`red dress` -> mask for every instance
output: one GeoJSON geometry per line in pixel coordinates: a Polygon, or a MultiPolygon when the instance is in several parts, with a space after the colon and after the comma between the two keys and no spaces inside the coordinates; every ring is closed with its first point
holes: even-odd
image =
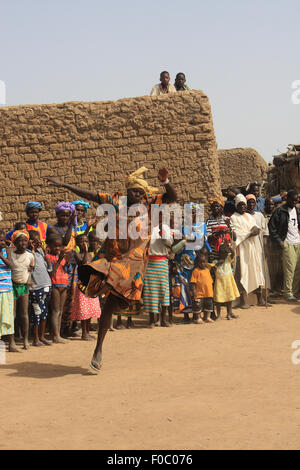
{"type": "Polygon", "coordinates": [[[101,314],[101,309],[99,299],[98,297],[92,298],[86,297],[79,289],[77,285],[76,287],[73,303],[72,311],[70,319],[73,320],[87,320],[91,318],[99,318],[101,314]]]}

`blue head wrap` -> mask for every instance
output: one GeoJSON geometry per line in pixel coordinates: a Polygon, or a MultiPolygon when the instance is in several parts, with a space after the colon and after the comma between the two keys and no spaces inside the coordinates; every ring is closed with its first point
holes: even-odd
{"type": "Polygon", "coordinates": [[[42,206],[39,202],[35,201],[30,201],[26,204],[25,209],[25,210],[28,215],[28,211],[32,209],[39,209],[40,212],[42,210],[42,206]]]}
{"type": "Polygon", "coordinates": [[[85,213],[87,213],[89,208],[91,207],[89,203],[82,200],[74,200],[76,201],[72,201],[72,204],[76,207],[78,205],[82,205],[84,208],[85,213]]]}

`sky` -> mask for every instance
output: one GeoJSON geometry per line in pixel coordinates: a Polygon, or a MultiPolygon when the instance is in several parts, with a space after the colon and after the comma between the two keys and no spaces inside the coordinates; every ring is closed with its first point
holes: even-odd
{"type": "Polygon", "coordinates": [[[99,101],[146,95],[159,80],[161,70],[169,70],[173,82],[177,72],[185,72],[188,86],[194,89],[201,89],[208,95],[211,105],[218,148],[253,147],[269,162],[273,156],[285,150],[288,143],[300,143],[300,104],[292,104],[292,83],[300,79],[300,0],[180,0],[149,1],[139,0],[43,0],[0,0],[0,80],[6,84],[6,105],[53,103],[72,101],[99,101]]]}

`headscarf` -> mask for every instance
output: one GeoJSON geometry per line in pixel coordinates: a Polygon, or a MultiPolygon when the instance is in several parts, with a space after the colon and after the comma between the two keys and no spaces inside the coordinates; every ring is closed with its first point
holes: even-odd
{"type": "Polygon", "coordinates": [[[91,207],[89,203],[82,200],[74,200],[76,201],[72,201],[72,203],[75,207],[75,209],[77,205],[82,205],[84,208],[85,213],[87,213],[89,208],[91,207]]]}
{"type": "Polygon", "coordinates": [[[235,207],[237,207],[240,202],[242,202],[246,204],[247,204],[247,201],[244,195],[240,194],[238,194],[234,199],[235,207]]]}
{"type": "Polygon", "coordinates": [[[66,210],[70,211],[70,212],[72,215],[75,210],[75,205],[72,205],[74,204],[67,201],[59,201],[55,209],[56,214],[57,214],[62,211],[66,210]]]}
{"type": "Polygon", "coordinates": [[[14,243],[16,239],[23,235],[26,236],[27,240],[29,240],[29,234],[27,230],[17,230],[12,234],[11,239],[11,241],[14,243]]]}
{"type": "Polygon", "coordinates": [[[40,212],[42,210],[42,206],[39,202],[35,201],[30,201],[28,202],[27,203],[25,207],[26,214],[28,214],[28,211],[32,209],[39,209],[40,212]]]}
{"type": "Polygon", "coordinates": [[[246,199],[247,201],[251,199],[252,199],[256,200],[254,201],[257,202],[256,197],[252,194],[248,194],[246,197],[246,199]]]}
{"type": "Polygon", "coordinates": [[[143,177],[143,173],[149,170],[145,167],[142,167],[137,170],[126,177],[126,188],[129,189],[135,188],[139,188],[145,191],[145,193],[153,194],[158,192],[158,189],[154,187],[151,187],[143,177]]]}
{"type": "MultiPolygon", "coordinates": [[[[62,211],[66,210],[70,211],[71,214],[73,214],[76,209],[74,204],[69,202],[70,201],[59,201],[55,209],[56,214],[57,214],[62,211]]],[[[75,219],[74,225],[77,226],[77,216],[75,219]]]]}
{"type": "Polygon", "coordinates": [[[222,197],[216,197],[214,198],[210,198],[209,197],[208,202],[211,206],[213,203],[217,203],[220,204],[223,208],[225,204],[225,199],[222,197]]]}

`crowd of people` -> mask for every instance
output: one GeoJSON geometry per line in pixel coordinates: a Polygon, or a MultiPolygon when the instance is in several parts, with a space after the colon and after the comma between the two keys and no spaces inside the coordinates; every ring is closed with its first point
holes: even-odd
{"type": "MultiPolygon", "coordinates": [[[[243,195],[238,188],[228,188],[227,199],[220,197],[210,199],[205,222],[197,220],[198,203],[187,203],[192,215],[192,223],[184,226],[179,234],[172,215],[167,224],[161,214],[155,226],[150,226],[152,206],[167,204],[171,207],[178,197],[169,181],[167,169],[159,170],[158,180],[165,188],[164,194],[159,194],[157,188],[149,186],[144,176],[146,168],[142,167],[126,178],[127,206],[143,203],[149,216],[149,228],[147,236],[122,238],[119,234],[119,223],[123,217],[121,193],[108,194],[95,192],[49,178],[49,184],[67,189],[81,198],[70,202],[59,202],[55,209],[57,222],[52,226],[41,220],[42,206],[38,201],[29,201],[25,206],[26,220],[17,222],[9,232],[0,231],[0,337],[6,341],[10,352],[20,352],[18,342],[23,342],[23,349],[29,349],[31,337],[34,347],[50,346],[56,343],[65,343],[70,336],[79,336],[85,341],[95,339],[90,330],[98,329],[97,343],[90,366],[98,373],[102,360],[102,345],[107,331],[124,327],[121,317],[127,317],[127,328],[133,327],[133,316],[143,313],[148,316],[148,327],[171,326],[175,316],[184,323],[212,323],[220,319],[222,306],[226,307],[226,320],[238,319],[233,307],[245,309],[251,305],[272,306],[273,297],[282,296],[289,302],[296,302],[300,289],[300,210],[297,206],[299,195],[293,189],[278,196],[264,199],[260,194],[260,185],[251,183],[243,195]],[[111,204],[117,213],[116,238],[99,237],[96,217],[88,218],[89,204],[86,199],[100,205],[111,204]],[[114,326],[113,315],[117,318],[114,326]]],[[[139,231],[142,214],[126,218],[127,228],[132,222],[139,231]]]]}

